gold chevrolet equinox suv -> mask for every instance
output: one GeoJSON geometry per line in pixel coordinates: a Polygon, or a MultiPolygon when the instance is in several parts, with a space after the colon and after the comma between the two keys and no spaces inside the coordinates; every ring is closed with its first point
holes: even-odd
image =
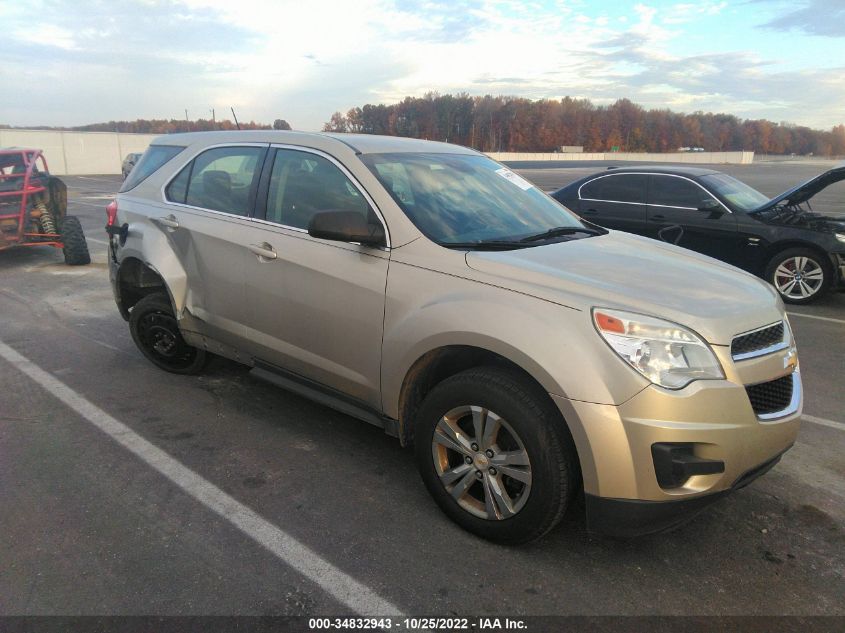
{"type": "Polygon", "coordinates": [[[439,507],[461,527],[496,542],[519,543],[538,538],[557,524],[575,496],[584,493],[588,528],[616,535],[637,535],[673,527],[719,497],[745,485],[772,467],[797,437],[803,394],[793,336],[777,292],[759,279],[726,264],[668,244],[599,227],[582,220],[509,169],[470,149],[442,143],[367,135],[240,131],[167,135],[156,140],[139,161],[107,210],[110,241],[110,275],[116,302],[140,351],[161,369],[182,374],[199,372],[212,353],[249,365],[254,375],[378,426],[413,448],[421,477],[439,507]]]}

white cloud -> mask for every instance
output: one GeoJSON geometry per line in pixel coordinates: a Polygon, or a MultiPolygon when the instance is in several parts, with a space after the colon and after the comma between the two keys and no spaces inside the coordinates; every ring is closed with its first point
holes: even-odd
{"type": "Polygon", "coordinates": [[[56,47],[67,50],[77,50],[79,46],[73,32],[62,27],[53,24],[37,22],[26,26],[18,28],[13,32],[13,37],[22,42],[27,42],[56,47]]]}
{"type": "MultiPolygon", "coordinates": [[[[52,80],[39,88],[41,106],[16,93],[1,122],[16,124],[74,124],[122,118],[173,116],[207,116],[210,107],[224,113],[233,105],[241,118],[266,121],[284,117],[301,129],[318,129],[334,111],[368,103],[395,102],[408,95],[420,96],[428,91],[506,94],[535,98],[586,97],[602,103],[626,96],[648,107],[719,110],[750,116],[774,116],[826,127],[843,118],[836,105],[845,102],[845,89],[838,70],[809,67],[785,73],[753,50],[720,50],[708,55],[683,54],[685,37],[717,22],[727,3],[715,0],[658,5],[647,0],[623,9],[603,4],[598,15],[585,2],[559,0],[552,5],[501,0],[384,0],[336,1],[190,0],[103,5],[82,0],[76,5],[58,3],[40,6],[41,13],[53,15],[50,22],[32,25],[20,3],[0,3],[0,81],[17,60],[38,58],[38,71],[52,80]]],[[[845,58],[842,48],[828,58],[831,65],[845,58]]],[[[752,47],[745,38],[735,45],[752,47]]]]}

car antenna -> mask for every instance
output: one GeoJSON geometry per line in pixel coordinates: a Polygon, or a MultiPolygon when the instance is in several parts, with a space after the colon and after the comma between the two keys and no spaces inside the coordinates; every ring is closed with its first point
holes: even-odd
{"type": "Polygon", "coordinates": [[[238,130],[240,130],[241,129],[238,121],[233,107],[229,108],[231,109],[233,116],[234,120],[238,130]]]}

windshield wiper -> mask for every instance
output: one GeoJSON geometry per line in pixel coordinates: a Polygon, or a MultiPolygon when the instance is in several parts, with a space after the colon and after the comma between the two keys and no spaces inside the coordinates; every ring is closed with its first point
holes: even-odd
{"type": "Polygon", "coordinates": [[[440,245],[447,248],[459,249],[482,250],[506,250],[524,248],[530,246],[521,240],[517,241],[497,240],[480,240],[469,242],[439,242],[440,245]]]}
{"type": "Polygon", "coordinates": [[[519,241],[523,243],[537,241],[578,233],[583,233],[589,235],[603,235],[605,232],[585,227],[564,227],[562,226],[553,228],[541,233],[523,238],[519,241]]]}

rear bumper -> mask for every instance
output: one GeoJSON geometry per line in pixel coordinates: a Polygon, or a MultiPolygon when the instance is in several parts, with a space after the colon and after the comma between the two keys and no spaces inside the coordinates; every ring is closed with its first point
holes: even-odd
{"type": "Polygon", "coordinates": [[[783,452],[746,472],[736,480],[730,488],[711,494],[673,501],[653,501],[609,498],[586,494],[587,527],[589,531],[616,537],[628,538],[656,533],[672,529],[687,522],[705,508],[728,494],[745,486],[767,472],[779,462],[783,452]]]}

